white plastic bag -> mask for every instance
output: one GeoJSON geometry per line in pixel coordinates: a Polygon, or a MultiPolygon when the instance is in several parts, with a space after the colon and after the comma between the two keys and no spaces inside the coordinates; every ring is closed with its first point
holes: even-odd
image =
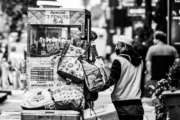
{"type": "Polygon", "coordinates": [[[22,95],[22,99],[21,106],[23,109],[55,109],[54,101],[52,100],[52,96],[50,91],[44,90],[38,90],[34,91],[30,90],[28,91],[24,91],[26,92],[22,95]]]}

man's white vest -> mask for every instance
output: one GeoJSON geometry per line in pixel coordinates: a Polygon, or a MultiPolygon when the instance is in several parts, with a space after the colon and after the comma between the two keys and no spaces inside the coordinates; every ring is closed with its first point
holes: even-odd
{"type": "Polygon", "coordinates": [[[120,78],[117,82],[114,87],[114,90],[111,95],[112,99],[112,101],[129,100],[136,99],[140,99],[141,93],[141,79],[143,68],[143,61],[140,62],[142,63],[138,66],[135,66],[130,62],[128,60],[121,56],[117,56],[116,59],[120,62],[121,66],[121,71],[120,78]]]}

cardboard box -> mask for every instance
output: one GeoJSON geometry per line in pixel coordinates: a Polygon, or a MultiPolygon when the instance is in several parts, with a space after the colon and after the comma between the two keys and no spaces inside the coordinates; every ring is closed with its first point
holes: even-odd
{"type": "Polygon", "coordinates": [[[113,104],[106,104],[108,105],[104,105],[99,107],[95,107],[92,109],[88,109],[84,111],[84,120],[119,120],[118,115],[115,108],[113,104]]]}
{"type": "Polygon", "coordinates": [[[22,110],[21,116],[21,120],[80,120],[81,118],[80,113],[76,111],[68,111],[52,110],[24,110],[23,112],[22,110]]]}

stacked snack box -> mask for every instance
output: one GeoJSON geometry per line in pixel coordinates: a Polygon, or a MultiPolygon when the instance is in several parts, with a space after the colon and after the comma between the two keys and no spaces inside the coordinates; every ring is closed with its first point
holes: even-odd
{"type": "MultiPolygon", "coordinates": [[[[26,78],[28,90],[36,91],[38,89],[54,91],[56,88],[66,84],[66,81],[60,76],[57,73],[58,62],[61,55],[65,50],[69,44],[77,43],[75,38],[74,38],[77,34],[81,32],[81,33],[88,34],[85,29],[91,26],[87,24],[91,17],[90,13],[86,10],[82,9],[75,9],[53,8],[28,8],[28,39],[26,69],[26,78]]],[[[72,111],[70,110],[65,112],[58,110],[46,110],[48,111],[40,110],[23,110],[21,116],[22,120],[39,120],[41,119],[46,120],[53,117],[59,120],[63,119],[70,120],[68,119],[75,120],[79,120],[80,113],[76,111],[72,111]]],[[[73,86],[83,88],[83,84],[76,85],[72,83],[73,86]]],[[[80,46],[83,48],[86,48],[87,41],[88,40],[84,41],[84,46],[80,46]]]]}

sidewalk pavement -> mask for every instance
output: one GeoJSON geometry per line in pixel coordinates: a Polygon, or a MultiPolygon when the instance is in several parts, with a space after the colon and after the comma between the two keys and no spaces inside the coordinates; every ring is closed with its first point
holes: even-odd
{"type": "MultiPolygon", "coordinates": [[[[151,98],[144,98],[142,99],[143,107],[145,112],[144,117],[145,117],[144,120],[155,120],[155,115],[156,117],[155,110],[154,106],[152,106],[152,102],[151,98]]],[[[99,97],[97,101],[95,101],[95,106],[100,106],[104,104],[108,104],[111,103],[111,98],[110,96],[111,92],[109,91],[105,91],[107,92],[101,92],[99,93],[99,97]]]]}
{"type": "MultiPolygon", "coordinates": [[[[10,116],[12,116],[10,117],[14,119],[11,119],[12,120],[20,120],[20,114],[22,110],[21,106],[20,108],[21,101],[21,97],[24,91],[18,90],[13,90],[11,95],[8,96],[7,100],[4,101],[6,102],[0,103],[0,110],[1,114],[0,116],[0,120],[6,120],[5,117],[10,116]],[[4,118],[2,117],[4,116],[4,118]]],[[[149,98],[143,98],[142,100],[144,111],[145,111],[144,120],[155,120],[155,110],[153,106],[151,104],[151,99],[149,98]]],[[[111,92],[105,91],[107,92],[101,92],[99,93],[99,97],[97,101],[95,101],[95,106],[97,106],[97,107],[102,105],[111,103],[111,99],[110,96],[111,92]]],[[[9,120],[10,120],[10,119],[7,119],[9,120]]]]}
{"type": "Polygon", "coordinates": [[[142,99],[143,107],[145,112],[145,116],[147,119],[148,120],[155,120],[156,117],[155,110],[154,106],[152,106],[152,102],[151,98],[144,98],[142,99]]]}

